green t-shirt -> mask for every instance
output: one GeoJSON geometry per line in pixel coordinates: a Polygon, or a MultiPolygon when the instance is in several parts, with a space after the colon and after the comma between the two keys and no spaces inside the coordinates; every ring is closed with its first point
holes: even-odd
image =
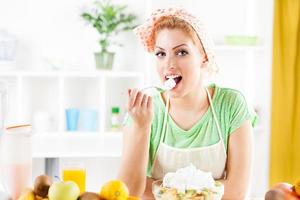
{"type": "MultiPolygon", "coordinates": [[[[210,86],[215,88],[213,98],[212,96],[212,101],[218,121],[220,126],[221,132],[226,150],[228,142],[229,135],[242,125],[245,121],[250,120],[253,126],[256,124],[257,116],[254,111],[254,110],[249,107],[243,95],[239,91],[232,89],[219,87],[214,84],[210,86]]],[[[186,131],[177,126],[177,125],[169,115],[166,127],[166,134],[163,142],[173,147],[182,148],[191,148],[207,146],[217,143],[219,140],[216,123],[215,123],[211,109],[210,107],[193,127],[186,131]]],[[[164,115],[166,107],[160,94],[158,94],[153,96],[153,103],[154,115],[151,127],[151,131],[149,155],[149,159],[147,171],[147,176],[151,176],[152,167],[162,134],[164,115]]],[[[127,123],[129,123],[130,119],[127,123]]]]}

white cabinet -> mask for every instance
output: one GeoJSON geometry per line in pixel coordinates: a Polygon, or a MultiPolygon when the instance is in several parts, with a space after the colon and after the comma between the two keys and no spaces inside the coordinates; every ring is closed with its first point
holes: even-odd
{"type": "Polygon", "coordinates": [[[6,124],[10,125],[18,123],[28,123],[33,124],[33,128],[35,133],[33,137],[33,153],[34,157],[69,157],[120,156],[121,150],[121,133],[115,132],[111,132],[110,125],[111,113],[111,109],[114,105],[120,108],[120,122],[121,124],[126,112],[127,89],[134,87],[142,87],[144,84],[144,77],[143,73],[131,72],[98,71],[90,72],[38,72],[18,71],[0,72],[0,80],[4,80],[8,84],[9,108],[6,124]],[[78,124],[80,124],[80,112],[91,109],[97,112],[97,127],[95,131],[81,131],[79,126],[77,131],[73,132],[67,131],[66,120],[66,109],[75,108],[79,110],[79,115],[78,124]],[[48,117],[36,120],[36,116],[42,114],[48,117]],[[39,123],[47,126],[47,127],[41,127],[39,123]],[[41,128],[47,128],[42,131],[41,128]]]}

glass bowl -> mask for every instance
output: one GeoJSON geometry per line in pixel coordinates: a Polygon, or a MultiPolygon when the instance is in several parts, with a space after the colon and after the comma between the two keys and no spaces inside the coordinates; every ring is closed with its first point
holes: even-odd
{"type": "Polygon", "coordinates": [[[216,186],[214,190],[214,191],[206,189],[200,192],[198,192],[194,190],[187,190],[185,193],[181,192],[176,192],[178,191],[174,188],[170,188],[164,187],[162,185],[162,180],[157,180],[152,183],[152,192],[156,200],[221,200],[222,197],[224,193],[224,186],[220,182],[216,182],[216,186]]]}

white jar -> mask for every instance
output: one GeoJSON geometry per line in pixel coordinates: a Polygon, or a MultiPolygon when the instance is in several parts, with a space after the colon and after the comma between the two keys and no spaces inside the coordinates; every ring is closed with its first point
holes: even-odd
{"type": "Polygon", "coordinates": [[[1,137],[1,166],[0,170],[1,174],[0,178],[3,183],[5,188],[13,199],[17,199],[20,195],[23,190],[31,186],[32,172],[32,163],[31,140],[31,125],[19,125],[17,126],[9,127],[5,129],[4,133],[1,137]]]}

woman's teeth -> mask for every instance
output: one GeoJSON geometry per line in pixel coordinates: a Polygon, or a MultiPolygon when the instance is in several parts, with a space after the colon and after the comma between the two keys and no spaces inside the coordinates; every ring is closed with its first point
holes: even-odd
{"type": "Polygon", "coordinates": [[[172,78],[172,79],[180,77],[180,75],[168,75],[167,74],[166,79],[172,78]]]}

